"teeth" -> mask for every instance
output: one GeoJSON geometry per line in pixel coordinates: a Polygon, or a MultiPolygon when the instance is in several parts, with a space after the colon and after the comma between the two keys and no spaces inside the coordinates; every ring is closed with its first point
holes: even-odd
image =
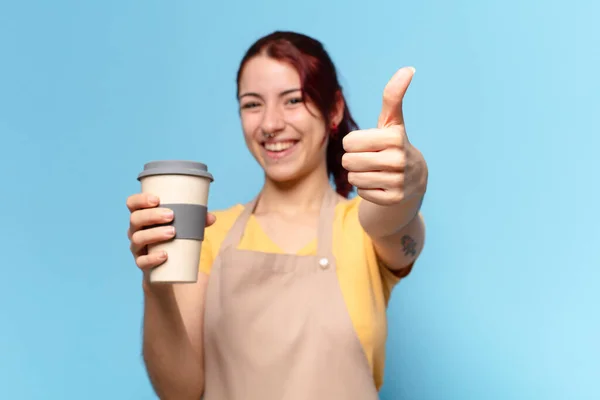
{"type": "Polygon", "coordinates": [[[265,148],[269,151],[279,152],[288,149],[294,145],[294,141],[288,141],[284,142],[266,143],[265,144],[265,148]]]}

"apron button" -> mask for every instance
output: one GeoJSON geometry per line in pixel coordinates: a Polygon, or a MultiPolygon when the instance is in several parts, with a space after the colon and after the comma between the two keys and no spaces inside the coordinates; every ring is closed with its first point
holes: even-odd
{"type": "Polygon", "coordinates": [[[320,265],[322,269],[327,269],[329,265],[329,262],[327,258],[321,258],[319,261],[319,265],[320,265]]]}

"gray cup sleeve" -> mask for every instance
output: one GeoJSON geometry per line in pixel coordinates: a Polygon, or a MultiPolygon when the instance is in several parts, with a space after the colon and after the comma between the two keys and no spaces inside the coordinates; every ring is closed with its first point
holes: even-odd
{"type": "Polygon", "coordinates": [[[175,239],[203,240],[205,228],[207,212],[207,207],[205,206],[193,204],[161,204],[159,208],[164,208],[171,209],[174,214],[173,220],[169,223],[155,225],[147,227],[147,229],[156,227],[167,226],[175,226],[175,239]]]}

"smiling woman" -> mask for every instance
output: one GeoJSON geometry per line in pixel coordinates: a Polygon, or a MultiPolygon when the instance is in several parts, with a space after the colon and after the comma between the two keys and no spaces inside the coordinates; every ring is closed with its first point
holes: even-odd
{"type": "MultiPolygon", "coordinates": [[[[401,68],[385,87],[378,129],[359,131],[349,111],[333,63],[320,42],[305,35],[291,32],[276,32],[257,41],[243,57],[237,77],[241,124],[247,147],[264,171],[265,183],[253,201],[210,213],[201,254],[200,277],[196,284],[145,285],[144,357],[151,381],[160,398],[249,399],[376,399],[383,380],[387,329],[386,309],[392,288],[409,273],[424,246],[424,223],[419,211],[427,184],[427,166],[420,152],[411,145],[405,134],[401,103],[415,69],[401,68]],[[358,190],[357,198],[347,199],[354,185],[358,190]]],[[[156,199],[140,194],[130,196],[132,252],[140,269],[153,268],[166,260],[146,253],[147,244],[167,239],[162,231],[142,228],[166,221],[156,199]]]]}
{"type": "MultiPolygon", "coordinates": [[[[289,165],[288,169],[301,173],[315,172],[322,175],[323,171],[317,171],[326,152],[326,170],[334,179],[339,194],[346,198],[351,190],[346,171],[340,166],[343,152],[342,140],[347,133],[358,128],[344,100],[334,64],[320,43],[298,35],[278,31],[259,40],[248,50],[241,63],[237,78],[242,120],[246,141],[253,155],[265,170],[267,178],[271,176],[269,172],[277,174],[277,169],[268,168],[267,160],[278,160],[290,154],[296,144],[303,142],[305,154],[296,156],[296,164],[304,162],[302,169],[297,165],[289,165]],[[251,143],[257,131],[267,153],[264,161],[251,143]],[[285,135],[278,135],[287,126],[294,128],[285,135]]],[[[272,176],[275,181],[293,180],[294,176],[276,178],[272,176]]]]}

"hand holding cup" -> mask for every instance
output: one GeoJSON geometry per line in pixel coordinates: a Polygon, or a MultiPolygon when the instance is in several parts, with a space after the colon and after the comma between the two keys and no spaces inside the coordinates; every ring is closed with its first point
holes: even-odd
{"type": "Polygon", "coordinates": [[[145,165],[138,177],[142,188],[141,193],[130,196],[126,202],[131,214],[128,235],[130,242],[130,249],[139,268],[143,270],[149,283],[197,283],[200,257],[205,228],[215,222],[215,216],[207,212],[208,192],[213,178],[204,164],[188,161],[155,161],[145,165]]]}
{"type": "MultiPolygon", "coordinates": [[[[127,234],[130,241],[130,250],[138,267],[143,270],[150,270],[164,263],[167,259],[168,255],[166,251],[158,251],[148,254],[148,246],[154,244],[164,242],[172,239],[175,235],[175,230],[173,226],[158,226],[160,225],[172,222],[174,215],[172,209],[160,207],[160,199],[155,195],[144,193],[138,193],[128,197],[126,203],[130,213],[130,222],[127,234]]],[[[206,227],[210,226],[217,220],[213,214],[208,213],[206,220],[206,227]]]]}

